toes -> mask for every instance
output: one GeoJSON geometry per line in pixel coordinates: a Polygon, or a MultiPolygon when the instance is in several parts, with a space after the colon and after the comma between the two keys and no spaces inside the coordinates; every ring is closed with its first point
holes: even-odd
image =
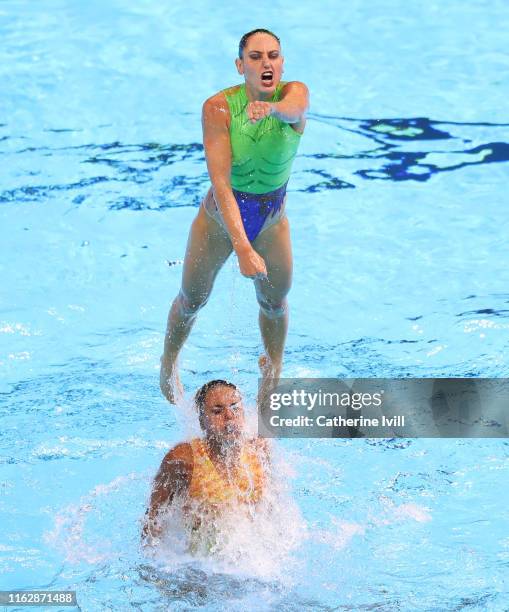
{"type": "Polygon", "coordinates": [[[268,357],[264,354],[260,356],[258,361],[259,367],[262,371],[266,369],[269,365],[268,357]]]}

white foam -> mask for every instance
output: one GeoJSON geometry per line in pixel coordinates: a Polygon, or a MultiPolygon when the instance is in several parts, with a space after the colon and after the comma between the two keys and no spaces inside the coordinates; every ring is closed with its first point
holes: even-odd
{"type": "Polygon", "coordinates": [[[274,476],[267,488],[263,501],[246,513],[241,507],[223,513],[214,526],[213,546],[206,542],[194,546],[194,554],[189,554],[192,536],[186,525],[186,521],[180,504],[175,503],[160,515],[160,524],[164,534],[156,545],[145,550],[163,571],[171,573],[191,561],[197,562],[211,571],[250,576],[262,579],[288,579],[292,565],[295,561],[291,554],[308,538],[307,526],[289,492],[287,482],[280,477],[288,472],[277,452],[272,459],[272,472],[274,476]]]}
{"type": "Polygon", "coordinates": [[[90,564],[116,559],[120,553],[113,550],[112,542],[105,537],[101,536],[95,541],[85,535],[85,531],[87,520],[98,507],[97,499],[117,492],[131,485],[133,481],[146,476],[134,473],[118,477],[108,483],[102,483],[97,485],[87,494],[81,498],[78,504],[71,504],[59,511],[55,516],[53,529],[43,534],[43,540],[48,544],[61,551],[64,555],[65,560],[69,563],[76,564],[83,562],[90,564]]]}

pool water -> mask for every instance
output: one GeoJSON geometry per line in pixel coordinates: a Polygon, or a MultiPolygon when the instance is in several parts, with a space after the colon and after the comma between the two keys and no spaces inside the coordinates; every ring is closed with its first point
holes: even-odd
{"type": "MultiPolygon", "coordinates": [[[[311,92],[311,111],[289,186],[288,207],[295,262],[285,376],[321,377],[507,377],[509,321],[507,171],[509,132],[506,40],[509,12],[506,2],[403,3],[386,0],[313,5],[259,2],[234,10],[205,0],[194,3],[121,2],[5,1],[0,6],[2,100],[0,111],[2,290],[0,301],[0,357],[1,589],[75,589],[82,610],[504,610],[509,609],[508,442],[497,440],[281,440],[274,451],[282,502],[274,525],[240,538],[232,559],[193,559],[164,548],[154,559],[140,548],[139,532],[153,477],[167,449],[197,431],[189,410],[171,408],[158,392],[158,370],[168,307],[178,291],[188,228],[209,185],[201,141],[200,106],[212,93],[240,81],[232,63],[240,35],[255,27],[270,27],[282,38],[286,79],[304,80],[311,92]]],[[[254,289],[232,258],[227,264],[181,355],[181,373],[188,395],[210,378],[229,378],[239,385],[252,412],[257,388],[257,359],[261,352],[254,289]]]]}

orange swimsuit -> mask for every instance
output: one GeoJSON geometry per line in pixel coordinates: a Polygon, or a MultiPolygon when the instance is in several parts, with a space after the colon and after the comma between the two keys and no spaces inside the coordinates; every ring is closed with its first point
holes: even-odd
{"type": "Polygon", "coordinates": [[[188,521],[189,533],[189,553],[207,555],[220,551],[228,541],[229,525],[233,517],[237,523],[239,509],[242,515],[252,516],[254,506],[262,497],[265,484],[265,477],[262,461],[253,445],[248,443],[244,444],[237,465],[228,476],[222,474],[214,464],[207,452],[206,445],[202,439],[192,439],[191,444],[193,459],[193,473],[183,509],[188,521]]]}
{"type": "Polygon", "coordinates": [[[209,456],[203,440],[197,438],[190,441],[193,455],[193,471],[190,486],[188,492],[188,497],[199,505],[215,508],[242,504],[252,504],[258,502],[262,496],[264,485],[264,471],[261,459],[252,444],[244,444],[241,451],[238,465],[233,471],[230,479],[220,473],[209,456]]]}

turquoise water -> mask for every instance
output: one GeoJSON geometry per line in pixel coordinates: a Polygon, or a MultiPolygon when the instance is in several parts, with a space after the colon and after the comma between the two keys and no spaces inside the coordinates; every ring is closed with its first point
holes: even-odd
{"type": "MultiPolygon", "coordinates": [[[[152,478],[166,450],[190,432],[184,413],[169,407],[158,391],[158,368],[168,308],[178,289],[188,227],[208,186],[201,139],[200,104],[214,92],[240,81],[232,65],[239,36],[253,27],[272,27],[282,38],[287,79],[303,80],[311,90],[311,111],[289,186],[288,209],[296,261],[284,375],[335,377],[507,376],[509,313],[506,188],[509,133],[506,37],[509,15],[506,2],[430,3],[377,2],[321,3],[319,8],[261,2],[234,10],[209,2],[162,4],[149,0],[133,3],[2,2],[0,9],[2,101],[0,107],[2,291],[0,306],[1,588],[74,588],[83,610],[367,610],[503,610],[509,608],[507,510],[508,444],[499,440],[281,440],[276,452],[289,501],[280,514],[295,526],[292,550],[282,550],[279,565],[270,562],[281,542],[229,565],[175,558],[151,560],[139,549],[139,522],[145,508],[152,478]]],[[[232,261],[226,264],[182,354],[182,379],[189,393],[210,378],[227,377],[238,383],[252,407],[257,385],[257,358],[261,351],[254,290],[232,261]]]]}

